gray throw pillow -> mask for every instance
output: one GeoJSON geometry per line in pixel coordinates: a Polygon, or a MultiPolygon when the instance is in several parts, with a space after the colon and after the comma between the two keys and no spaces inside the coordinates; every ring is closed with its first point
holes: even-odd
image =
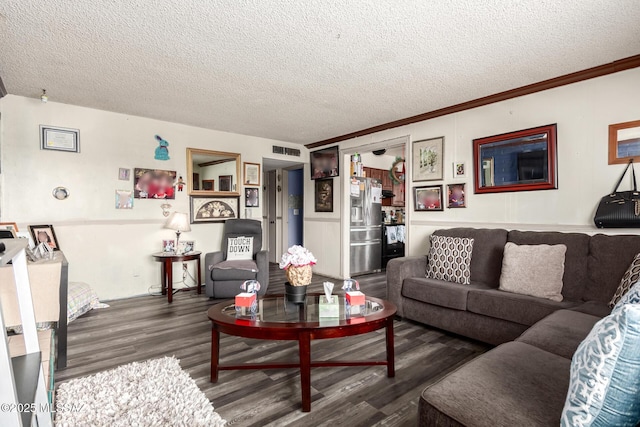
{"type": "Polygon", "coordinates": [[[499,289],[508,292],[544,298],[559,302],[563,300],[562,292],[566,249],[566,245],[517,245],[509,241],[505,246],[499,289]]]}
{"type": "Polygon", "coordinates": [[[439,236],[431,235],[431,245],[428,257],[428,263],[426,277],[429,278],[463,284],[470,284],[470,264],[472,255],[474,239],[470,238],[466,238],[439,236]]]}
{"type": "Polygon", "coordinates": [[[609,307],[613,308],[618,302],[630,289],[634,284],[640,280],[640,252],[634,258],[632,262],[623,276],[619,285],[610,302],[609,303],[609,307]]]}

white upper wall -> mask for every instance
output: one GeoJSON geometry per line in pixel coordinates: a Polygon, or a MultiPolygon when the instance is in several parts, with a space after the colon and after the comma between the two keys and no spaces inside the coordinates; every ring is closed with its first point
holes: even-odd
{"type": "MultiPolygon", "coordinates": [[[[434,229],[461,226],[518,228],[535,230],[540,229],[594,233],[593,216],[600,198],[611,191],[625,165],[608,165],[608,125],[640,119],[640,68],[629,70],[421,122],[353,139],[339,144],[342,150],[380,142],[408,135],[412,141],[445,136],[444,181],[411,182],[411,146],[408,150],[407,161],[408,192],[406,209],[408,226],[408,255],[425,254],[429,235],[434,229]],[[473,195],[472,139],[479,138],[553,123],[557,123],[558,190],[473,195]],[[467,209],[446,209],[442,212],[413,212],[413,187],[466,182],[467,209]],[[452,166],[453,161],[465,161],[467,165],[467,178],[453,179],[452,166]]],[[[337,263],[327,269],[347,275],[344,265],[348,265],[348,244],[342,244],[342,254],[337,263]]],[[[336,198],[334,211],[341,211],[340,198],[336,198]]],[[[344,177],[345,169],[342,167],[340,179],[344,177]]],[[[349,226],[342,224],[342,234],[349,226]]],[[[629,188],[629,181],[625,181],[624,188],[629,188]]],[[[605,232],[620,232],[620,230],[605,230],[605,232]]],[[[637,229],[622,231],[637,233],[637,229]]]]}
{"type": "MultiPolygon", "coordinates": [[[[27,225],[53,224],[61,247],[70,262],[70,280],[87,282],[95,288],[101,298],[111,299],[147,293],[149,287],[160,285],[160,264],[152,261],[151,254],[160,250],[162,239],[175,239],[175,233],[162,227],[164,220],[160,206],[165,200],[134,200],[134,208],[130,210],[115,210],[115,190],[133,189],[133,180],[118,181],[118,168],[152,168],[174,170],[186,180],[186,147],[241,153],[242,161],[262,164],[263,157],[284,160],[293,158],[271,153],[273,144],[301,148],[296,144],[210,130],[150,119],[52,102],[44,104],[37,100],[9,95],[0,100],[1,187],[0,212],[2,221],[17,222],[22,232],[27,230],[27,225]],[[80,129],[80,154],[39,149],[39,124],[80,129]],[[154,160],[157,133],[168,141],[170,161],[154,160]],[[63,201],[56,200],[51,194],[56,185],[69,188],[70,197],[63,201]]],[[[220,249],[222,223],[192,224],[192,232],[184,233],[182,239],[195,240],[196,248],[204,253],[220,249]]],[[[189,198],[186,186],[183,192],[176,192],[176,199],[166,201],[172,205],[171,211],[189,212],[189,198]]],[[[240,216],[262,220],[262,208],[244,208],[243,193],[240,188],[240,216]]],[[[308,152],[303,147],[301,158],[308,159],[308,152]]]]}

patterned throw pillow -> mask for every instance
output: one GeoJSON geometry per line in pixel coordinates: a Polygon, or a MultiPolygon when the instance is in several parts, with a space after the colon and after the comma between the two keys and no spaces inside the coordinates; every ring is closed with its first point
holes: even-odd
{"type": "Polygon", "coordinates": [[[621,426],[636,426],[640,420],[640,342],[640,304],[627,304],[596,323],[590,333],[579,346],[572,359],[570,374],[570,382],[561,420],[561,427],[577,426],[588,427],[621,426]]]}
{"type": "Polygon", "coordinates": [[[631,264],[623,276],[619,285],[614,295],[609,303],[609,307],[614,307],[618,302],[640,278],[640,252],[634,258],[631,264]]]}
{"type": "Polygon", "coordinates": [[[428,257],[428,263],[426,277],[429,278],[463,284],[470,284],[470,264],[472,255],[474,239],[470,238],[464,238],[440,236],[431,235],[431,245],[428,257]]]}
{"type": "Polygon", "coordinates": [[[640,304],[640,286],[636,286],[637,284],[632,285],[631,289],[626,293],[624,295],[617,303],[612,310],[612,313],[617,311],[621,309],[625,304],[640,304]]]}

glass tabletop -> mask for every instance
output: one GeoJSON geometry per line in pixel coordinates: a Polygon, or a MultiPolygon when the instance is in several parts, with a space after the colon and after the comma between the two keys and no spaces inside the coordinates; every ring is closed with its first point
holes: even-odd
{"type": "Polygon", "coordinates": [[[378,300],[374,301],[368,298],[365,299],[365,304],[357,306],[352,306],[347,303],[344,295],[333,295],[334,305],[330,307],[320,303],[320,299],[325,300],[324,295],[308,294],[305,299],[304,303],[293,303],[287,300],[285,296],[271,296],[259,298],[253,308],[236,308],[234,304],[228,305],[222,309],[222,314],[235,318],[274,323],[306,323],[310,322],[325,323],[339,322],[351,319],[362,318],[383,311],[384,305],[378,300]]]}

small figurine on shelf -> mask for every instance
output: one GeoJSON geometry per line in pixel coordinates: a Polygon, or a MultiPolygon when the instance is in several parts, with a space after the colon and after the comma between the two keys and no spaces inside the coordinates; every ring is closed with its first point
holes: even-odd
{"type": "Polygon", "coordinates": [[[184,183],[182,176],[179,176],[177,183],[177,188],[179,192],[181,192],[183,191],[184,183]]]}

